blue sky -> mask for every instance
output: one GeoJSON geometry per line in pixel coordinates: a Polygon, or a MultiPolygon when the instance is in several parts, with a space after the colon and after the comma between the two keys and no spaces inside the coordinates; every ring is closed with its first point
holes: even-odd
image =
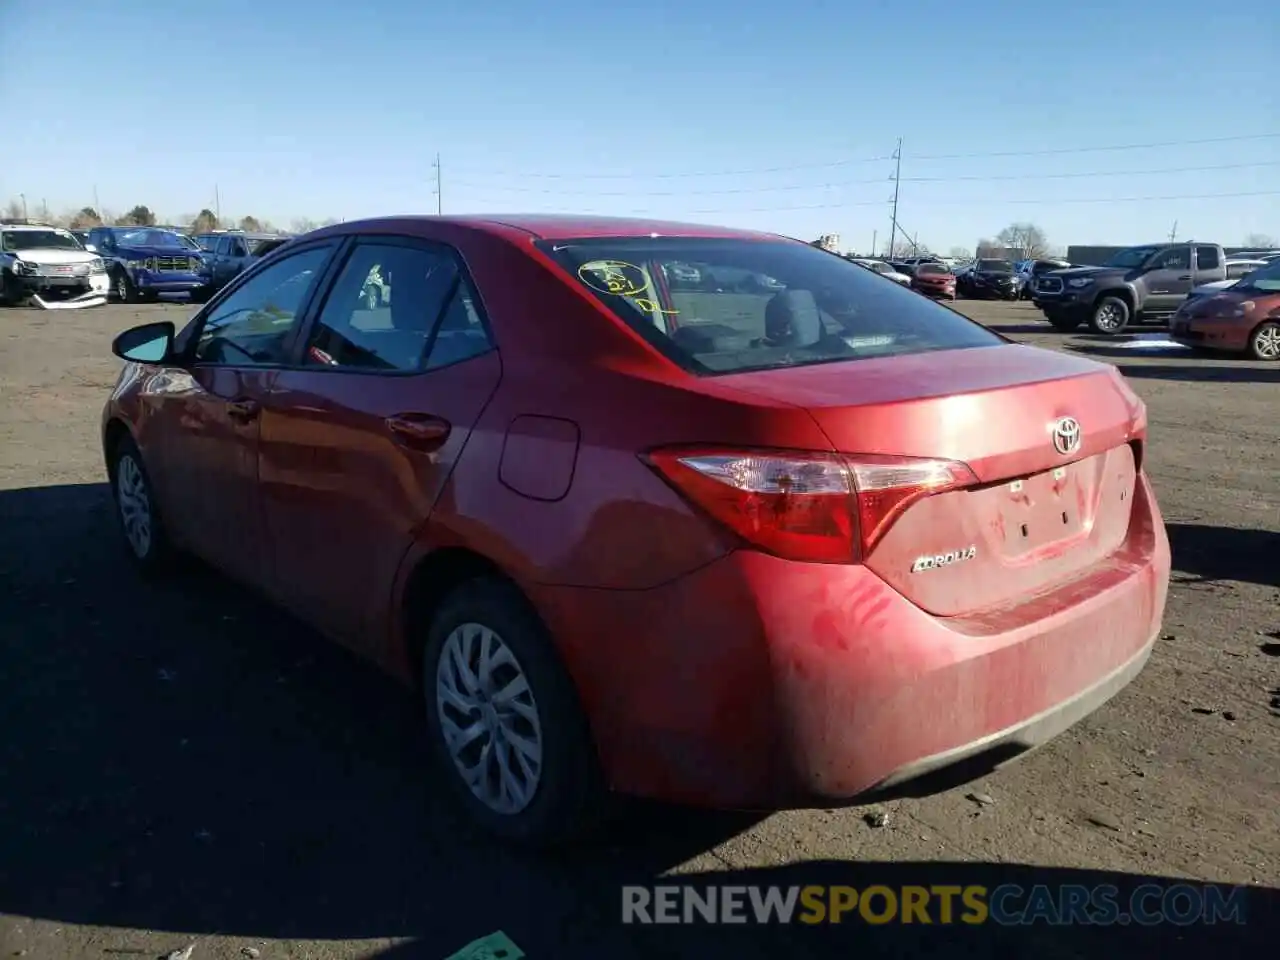
{"type": "Polygon", "coordinates": [[[6,105],[24,105],[25,122],[8,124],[0,161],[0,203],[24,193],[30,208],[60,211],[94,202],[117,213],[142,202],[170,221],[213,205],[216,186],[224,215],[252,214],[275,222],[435,210],[433,160],[441,154],[444,212],[565,211],[650,215],[765,229],[807,238],[832,231],[861,251],[888,232],[896,138],[904,140],[899,223],[935,249],[969,245],[1017,220],[1038,223],[1055,243],[1141,242],[1170,234],[1235,244],[1254,232],[1280,237],[1280,85],[1276,81],[1280,4],[1116,0],[1044,7],[998,0],[984,4],[720,0],[619,0],[606,4],[368,0],[363,5],[270,0],[163,5],[135,0],[54,5],[33,0],[0,0],[0,93],[6,105]],[[1086,149],[1164,143],[1144,149],[1086,149]],[[1247,137],[1214,143],[1169,142],[1247,137]]]}

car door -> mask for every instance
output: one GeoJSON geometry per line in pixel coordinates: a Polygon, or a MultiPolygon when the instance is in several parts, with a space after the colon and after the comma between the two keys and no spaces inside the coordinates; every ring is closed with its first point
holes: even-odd
{"type": "Polygon", "coordinates": [[[1179,246],[1167,248],[1156,254],[1141,278],[1147,292],[1144,302],[1144,311],[1151,313],[1171,313],[1176,310],[1192,288],[1191,246],[1184,244],[1179,246]]]}
{"type": "Polygon", "coordinates": [[[367,238],[353,244],[298,347],[295,365],[276,377],[263,410],[259,473],[278,598],[328,632],[360,646],[371,622],[384,613],[400,561],[435,507],[472,428],[500,380],[500,364],[477,297],[458,256],[450,248],[401,238],[367,238]],[[390,291],[389,303],[370,310],[360,292],[376,270],[390,291]]]}
{"type": "Polygon", "coordinates": [[[302,313],[337,243],[330,241],[309,246],[236,284],[201,312],[180,338],[181,367],[166,369],[148,390],[157,415],[151,418],[149,448],[156,451],[157,486],[175,537],[196,553],[235,578],[260,584],[265,577],[258,481],[258,442],[262,401],[300,331],[302,313]]]}

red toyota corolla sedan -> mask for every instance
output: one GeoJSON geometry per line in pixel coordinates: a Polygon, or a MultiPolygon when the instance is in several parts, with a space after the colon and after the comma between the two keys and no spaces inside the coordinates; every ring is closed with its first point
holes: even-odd
{"type": "Polygon", "coordinates": [[[156,322],[120,334],[112,349],[127,362],[102,416],[104,454],[127,546],[144,571],[162,571],[176,549],[204,558],[420,688],[440,774],[479,823],[509,839],[545,843],[570,837],[592,821],[607,790],[696,804],[760,809],[834,802],[979,754],[1036,745],[1084,716],[1135,677],[1148,657],[1164,611],[1170,560],[1163,524],[1144,471],[1146,409],[1112,366],[1019,345],[838,256],[777,236],[680,224],[610,219],[498,217],[371,219],[317,230],[272,253],[222,291],[181,330],[156,322]],[[364,289],[374,277],[383,293],[373,310],[364,289]],[[701,282],[673,284],[677,264],[701,282]]]}

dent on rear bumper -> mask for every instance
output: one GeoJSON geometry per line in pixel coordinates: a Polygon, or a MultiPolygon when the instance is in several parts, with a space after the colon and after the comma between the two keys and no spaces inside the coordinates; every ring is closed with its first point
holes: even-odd
{"type": "Polygon", "coordinates": [[[1106,700],[1142,668],[1164,612],[1170,549],[1145,477],[1139,489],[1151,512],[1138,511],[1125,548],[1078,580],[1019,607],[964,621],[934,618],[913,605],[864,567],[798,564],[743,550],[663,587],[644,591],[608,591],[555,587],[530,591],[557,638],[583,698],[609,780],[618,791],[695,804],[763,808],[848,797],[931,770],[1008,740],[1032,745],[1073,723],[1106,700]]]}

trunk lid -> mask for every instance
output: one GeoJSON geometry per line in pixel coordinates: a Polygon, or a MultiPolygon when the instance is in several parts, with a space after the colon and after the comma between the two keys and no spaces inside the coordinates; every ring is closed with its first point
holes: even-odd
{"type": "Polygon", "coordinates": [[[1126,540],[1146,422],[1144,406],[1113,367],[1064,354],[1014,344],[749,373],[722,378],[728,386],[806,407],[837,450],[848,455],[889,455],[961,461],[971,467],[980,485],[927,497],[910,505],[875,546],[864,563],[924,610],[939,616],[957,616],[1019,602],[1077,574],[1112,555],[1126,540]],[[1054,426],[1063,417],[1075,418],[1080,428],[1079,448],[1065,455],[1058,452],[1053,441],[1054,426]]]}

